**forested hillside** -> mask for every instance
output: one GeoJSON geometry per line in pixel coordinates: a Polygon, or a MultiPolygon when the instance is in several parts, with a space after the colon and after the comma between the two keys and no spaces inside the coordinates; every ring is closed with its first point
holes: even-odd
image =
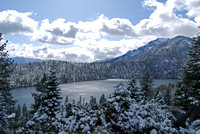
{"type": "Polygon", "coordinates": [[[94,80],[100,80],[105,79],[120,78],[127,79],[131,78],[132,73],[135,72],[137,77],[137,78],[141,78],[143,74],[143,73],[148,71],[152,73],[153,78],[178,78],[181,74],[181,69],[182,63],[178,64],[178,66],[173,66],[173,63],[171,63],[163,61],[155,61],[154,63],[130,62],[106,62],[84,63],[74,63],[62,61],[48,61],[44,62],[32,63],[21,65],[16,65],[12,78],[13,84],[18,87],[31,86],[32,86],[38,82],[42,77],[45,72],[47,74],[52,64],[52,62],[56,62],[56,69],[59,79],[61,83],[65,83],[76,82],[94,80]]]}

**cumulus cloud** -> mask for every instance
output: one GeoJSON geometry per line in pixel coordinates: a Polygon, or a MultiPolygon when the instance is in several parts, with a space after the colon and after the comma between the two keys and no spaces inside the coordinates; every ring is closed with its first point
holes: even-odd
{"type": "Polygon", "coordinates": [[[110,36],[127,37],[135,37],[136,35],[134,30],[133,27],[132,23],[127,19],[119,18],[114,18],[110,19],[102,14],[97,19],[92,21],[88,21],[84,22],[80,21],[79,22],[77,25],[79,27],[80,31],[78,34],[78,37],[81,39],[99,39],[104,37],[105,36],[110,36]]]}
{"type": "Polygon", "coordinates": [[[85,21],[79,21],[78,23],[67,21],[61,18],[51,22],[47,19],[43,20],[39,23],[30,18],[31,13],[20,13],[16,11],[11,11],[11,10],[0,12],[0,29],[6,33],[19,33],[31,36],[32,40],[41,42],[43,44],[47,44],[49,45],[36,46],[29,44],[10,44],[9,47],[11,55],[12,56],[34,57],[46,59],[57,59],[78,62],[89,62],[107,59],[108,58],[113,58],[121,55],[127,52],[127,51],[135,49],[146,44],[150,41],[160,37],[174,37],[178,35],[182,35],[191,37],[196,35],[198,32],[198,27],[200,23],[200,4],[199,0],[168,0],[164,3],[153,0],[143,0],[143,6],[148,9],[150,8],[152,12],[148,18],[141,20],[138,24],[134,25],[127,18],[109,18],[102,15],[93,20],[85,21]],[[109,40],[110,36],[112,40],[109,40]],[[62,44],[57,46],[56,44],[62,44]]]}
{"type": "Polygon", "coordinates": [[[29,17],[29,16],[33,14],[31,12],[21,13],[14,10],[7,10],[0,12],[0,29],[3,34],[16,33],[21,33],[26,34],[33,33],[37,28],[38,22],[29,17]]]}
{"type": "Polygon", "coordinates": [[[77,28],[76,23],[70,22],[65,23],[65,19],[58,19],[50,23],[48,19],[44,19],[46,20],[43,20],[39,29],[34,35],[32,39],[35,40],[37,40],[44,43],[55,44],[59,44],[66,45],[73,44],[75,40],[76,36],[77,33],[79,29],[77,28]]]}
{"type": "MultiPolygon", "coordinates": [[[[200,15],[198,14],[200,11],[200,2],[197,0],[185,0],[181,1],[177,0],[167,0],[166,3],[159,2],[156,0],[145,0],[143,3],[144,7],[151,8],[154,10],[149,17],[140,21],[138,24],[134,25],[127,19],[121,18],[113,18],[109,19],[103,15],[101,15],[95,20],[87,22],[79,22],[78,25],[82,32],[78,34],[80,37],[85,35],[86,36],[91,34],[96,35],[93,39],[97,39],[109,36],[127,37],[131,38],[146,37],[152,36],[157,37],[174,37],[178,35],[182,35],[191,37],[196,35],[198,32],[198,26],[200,22],[200,15]],[[185,16],[183,12],[187,11],[185,16]]],[[[87,37],[82,39],[88,39],[87,37]]]]}
{"type": "Polygon", "coordinates": [[[190,18],[194,18],[194,21],[198,23],[199,25],[200,21],[200,13],[199,15],[200,9],[200,1],[198,0],[185,0],[181,1],[177,0],[168,0],[167,3],[170,6],[178,11],[184,11],[188,12],[185,14],[190,18]]]}
{"type": "Polygon", "coordinates": [[[146,40],[142,39],[131,39],[127,40],[123,39],[119,41],[111,41],[104,39],[103,39],[96,42],[94,41],[87,41],[89,40],[84,41],[79,45],[75,45],[72,47],[65,45],[59,48],[54,48],[53,45],[49,45],[45,44],[41,46],[35,46],[31,44],[19,44],[9,43],[7,47],[10,55],[12,57],[28,57],[32,58],[49,59],[57,59],[66,61],[79,62],[90,62],[102,60],[109,58],[113,58],[114,57],[119,56],[130,50],[137,48],[140,46],[145,44],[150,41],[150,39],[146,40]]]}
{"type": "Polygon", "coordinates": [[[127,37],[125,36],[132,37],[136,36],[136,34],[133,27],[132,23],[127,19],[118,18],[108,19],[109,18],[102,16],[104,15],[99,16],[101,17],[103,21],[102,22],[102,29],[101,27],[100,32],[103,32],[109,35],[114,36],[120,36],[127,37]]]}
{"type": "Polygon", "coordinates": [[[141,22],[134,26],[136,31],[137,31],[138,36],[146,36],[153,35],[157,37],[173,37],[178,35],[193,36],[198,32],[198,24],[192,20],[191,19],[182,17],[177,11],[184,11],[183,7],[184,2],[188,2],[191,0],[180,1],[182,2],[176,3],[179,1],[177,0],[174,2],[171,0],[169,0],[165,3],[158,2],[157,0],[145,0],[143,4],[148,7],[153,7],[155,8],[153,12],[148,19],[144,19],[140,21],[141,22]]]}
{"type": "Polygon", "coordinates": [[[39,48],[35,50],[33,50],[33,53],[35,57],[38,57],[43,56],[43,55],[48,53],[47,49],[48,51],[48,48],[46,47],[42,48],[39,48]]]}

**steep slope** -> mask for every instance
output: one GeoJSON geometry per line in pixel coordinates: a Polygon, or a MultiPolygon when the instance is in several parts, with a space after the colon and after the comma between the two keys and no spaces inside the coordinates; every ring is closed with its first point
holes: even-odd
{"type": "Polygon", "coordinates": [[[109,61],[113,62],[152,62],[156,60],[159,61],[172,62],[184,62],[187,58],[187,52],[189,49],[189,47],[193,40],[190,38],[182,36],[178,36],[176,37],[171,39],[165,38],[159,38],[155,40],[150,42],[146,45],[135,50],[130,51],[126,53],[126,54],[116,58],[115,58],[109,61]]]}
{"type": "Polygon", "coordinates": [[[119,62],[127,63],[128,62],[132,63],[135,67],[136,65],[138,69],[135,69],[136,74],[140,77],[141,77],[141,73],[145,73],[143,71],[147,72],[147,71],[151,73],[154,78],[178,78],[180,77],[182,72],[182,68],[184,67],[185,63],[188,59],[188,57],[187,53],[189,50],[189,48],[193,41],[193,39],[186,37],[182,36],[178,36],[176,37],[171,39],[165,38],[159,38],[155,40],[150,42],[146,45],[135,50],[130,51],[123,55],[114,59],[110,60],[111,64],[113,61],[114,63],[119,62]]]}

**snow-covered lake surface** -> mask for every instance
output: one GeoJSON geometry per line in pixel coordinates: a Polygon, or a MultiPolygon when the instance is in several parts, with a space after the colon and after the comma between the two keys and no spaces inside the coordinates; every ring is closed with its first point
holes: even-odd
{"type": "MultiPolygon", "coordinates": [[[[100,96],[104,93],[107,98],[114,90],[114,88],[118,83],[123,82],[126,84],[128,80],[124,79],[109,79],[107,80],[89,81],[83,82],[79,82],[64,84],[60,84],[60,87],[62,91],[63,101],[64,101],[66,96],[70,97],[69,98],[69,101],[72,101],[73,99],[77,102],[79,99],[81,95],[82,99],[85,98],[85,102],[87,102],[90,100],[90,96],[93,96],[97,98],[97,102],[99,100],[100,96]]],[[[31,93],[35,92],[35,87],[28,87],[26,88],[18,88],[12,91],[12,93],[14,97],[15,100],[16,98],[18,104],[22,105],[25,103],[29,108],[32,102],[33,104],[33,98],[31,94],[31,93]]],[[[177,81],[177,79],[155,79],[154,82],[154,87],[156,87],[162,84],[166,84],[170,83],[175,84],[177,81]]],[[[137,83],[139,87],[139,80],[137,80],[137,83]]]]}

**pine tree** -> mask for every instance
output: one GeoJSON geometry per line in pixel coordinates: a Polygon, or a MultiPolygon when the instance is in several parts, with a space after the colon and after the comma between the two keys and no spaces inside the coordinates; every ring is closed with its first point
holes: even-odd
{"type": "Polygon", "coordinates": [[[100,107],[104,107],[106,105],[107,99],[106,99],[104,94],[102,94],[99,100],[99,105],[100,107]]]}
{"type": "Polygon", "coordinates": [[[61,89],[58,87],[59,83],[58,76],[57,78],[56,71],[51,69],[50,74],[47,80],[46,85],[45,92],[46,92],[44,96],[44,102],[42,104],[42,111],[46,113],[48,116],[55,117],[55,113],[60,110],[60,106],[62,98],[61,95],[61,89]]]}
{"type": "Polygon", "coordinates": [[[0,93],[0,132],[4,133],[3,132],[4,127],[7,127],[8,123],[8,121],[6,117],[7,117],[7,113],[6,115],[7,111],[5,107],[6,105],[4,99],[1,94],[1,91],[0,93]]]}
{"type": "Polygon", "coordinates": [[[4,117],[6,117],[14,112],[15,106],[16,101],[13,100],[13,95],[12,97],[11,90],[12,88],[10,82],[10,77],[13,71],[13,61],[9,58],[8,57],[8,51],[6,51],[6,46],[8,42],[7,40],[5,43],[2,43],[2,35],[0,32],[0,112],[0,128],[3,127],[7,127],[9,124],[8,120],[4,117]]]}
{"type": "Polygon", "coordinates": [[[178,88],[176,92],[176,104],[184,109],[192,119],[192,120],[200,118],[200,36],[196,36],[198,37],[194,38],[194,43],[192,44],[191,49],[188,53],[190,57],[186,65],[183,69],[184,71],[183,75],[181,79],[178,83],[178,88]]]}
{"type": "Polygon", "coordinates": [[[140,81],[141,90],[143,93],[143,98],[144,100],[148,100],[148,102],[151,98],[153,89],[153,79],[151,78],[149,73],[147,73],[149,72],[145,73],[143,77],[140,81]]]}
{"type": "MultiPolygon", "coordinates": [[[[10,82],[10,76],[13,71],[13,61],[9,58],[8,57],[8,51],[6,51],[6,46],[8,41],[6,41],[6,43],[1,44],[1,42],[0,41],[0,86],[0,91],[10,90],[11,89],[10,82]]],[[[3,37],[2,39],[2,35],[0,32],[0,40],[1,41],[2,41],[3,37]]]]}
{"type": "Polygon", "coordinates": [[[126,86],[122,83],[118,83],[120,84],[116,86],[115,89],[114,93],[112,93],[107,101],[106,109],[104,113],[105,114],[106,122],[109,124],[111,124],[111,129],[116,132],[123,133],[124,130],[121,129],[121,125],[122,126],[126,124],[122,124],[128,120],[128,119],[124,114],[128,109],[129,111],[130,106],[132,102],[131,96],[131,92],[124,87],[126,86]],[[121,121],[123,120],[124,122],[121,121]]]}
{"type": "Polygon", "coordinates": [[[141,101],[143,98],[142,99],[143,95],[143,94],[140,88],[137,87],[136,79],[135,78],[135,74],[133,74],[131,78],[128,82],[128,84],[127,88],[131,93],[131,98],[135,100],[137,102],[141,101]]]}
{"type": "Polygon", "coordinates": [[[155,101],[159,104],[161,105],[165,105],[165,101],[162,93],[160,92],[158,92],[155,97],[155,101]]]}
{"type": "Polygon", "coordinates": [[[92,109],[97,109],[98,103],[97,105],[96,97],[92,96],[90,96],[90,98],[89,105],[90,105],[92,109]]]}
{"type": "Polygon", "coordinates": [[[82,97],[80,96],[78,103],[77,101],[77,106],[80,107],[82,106],[82,97]]]}
{"type": "Polygon", "coordinates": [[[23,104],[22,109],[22,117],[25,123],[29,118],[29,114],[26,104],[23,104]]]}
{"type": "Polygon", "coordinates": [[[1,95],[3,96],[6,106],[6,110],[8,115],[9,115],[15,112],[15,108],[16,100],[14,100],[14,96],[13,98],[12,94],[10,90],[6,90],[2,91],[2,94],[1,95]]]}
{"type": "Polygon", "coordinates": [[[36,112],[39,108],[43,102],[44,100],[45,88],[45,84],[47,80],[47,77],[45,73],[44,73],[42,78],[36,85],[36,92],[34,93],[32,93],[33,99],[34,97],[34,102],[31,106],[31,112],[32,114],[36,112]]]}
{"type": "Polygon", "coordinates": [[[16,121],[19,121],[21,116],[21,112],[22,114],[21,109],[21,108],[19,104],[18,104],[16,109],[16,113],[15,111],[16,115],[15,117],[16,121]]]}
{"type": "MultiPolygon", "coordinates": [[[[164,99],[165,104],[169,106],[175,105],[174,104],[174,91],[176,90],[176,86],[175,85],[170,83],[171,84],[165,85],[161,85],[156,88],[156,97],[161,97],[161,95],[164,99]]],[[[157,98],[156,98],[156,99],[160,100],[157,98]]]]}
{"type": "Polygon", "coordinates": [[[29,132],[30,131],[33,133],[44,133],[53,132],[57,133],[59,128],[58,123],[56,116],[61,110],[61,99],[62,101],[61,93],[61,89],[57,86],[59,85],[59,81],[55,70],[50,70],[50,73],[45,84],[45,91],[43,95],[43,100],[41,105],[31,120],[27,122],[25,132],[29,132]]]}
{"type": "Polygon", "coordinates": [[[64,105],[66,105],[69,101],[68,95],[67,95],[64,102],[64,105]]]}

